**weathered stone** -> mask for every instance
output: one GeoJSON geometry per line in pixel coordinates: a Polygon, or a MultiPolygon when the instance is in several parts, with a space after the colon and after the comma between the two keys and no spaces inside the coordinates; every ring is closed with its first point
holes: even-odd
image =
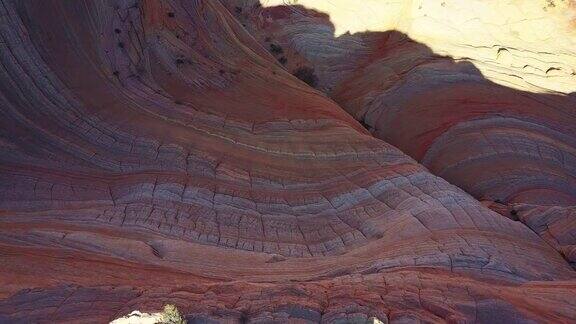
{"type": "MultiPolygon", "coordinates": [[[[166,303],[175,305],[189,322],[258,323],[359,321],[406,322],[494,322],[503,321],[568,322],[576,317],[576,274],[569,263],[575,253],[569,225],[536,206],[569,205],[573,199],[574,125],[573,96],[537,93],[533,88],[518,89],[486,79],[473,60],[462,63],[459,57],[439,57],[437,48],[405,30],[355,33],[335,36],[330,15],[301,6],[266,7],[256,1],[56,1],[0,0],[0,322],[15,323],[46,322],[103,323],[137,311],[156,315],[166,303]],[[491,210],[475,198],[496,203],[499,213],[513,209],[519,222],[491,210]],[[306,66],[306,72],[296,73],[317,90],[290,74],[306,66]],[[550,246],[551,236],[561,241],[550,246]]],[[[572,61],[568,53],[548,75],[563,74],[572,61]]],[[[498,58],[518,52],[508,45],[498,58]]],[[[569,89],[568,81],[556,91],[569,89]]]]}

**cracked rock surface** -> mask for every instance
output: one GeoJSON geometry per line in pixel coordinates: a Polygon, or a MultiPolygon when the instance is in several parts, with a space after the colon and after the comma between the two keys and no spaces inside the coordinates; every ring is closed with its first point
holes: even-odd
{"type": "Polygon", "coordinates": [[[574,98],[563,94],[543,94],[506,87],[486,79],[471,62],[457,62],[396,31],[334,36],[327,13],[310,12],[302,19],[300,6],[266,7],[255,1],[122,0],[118,1],[0,0],[0,311],[0,323],[59,322],[103,323],[137,310],[155,314],[167,303],[176,305],[190,322],[268,323],[463,322],[567,322],[576,317],[576,276],[574,265],[574,98]],[[323,34],[309,46],[298,47],[298,39],[314,39],[310,29],[323,34]]]}
{"type": "MultiPolygon", "coordinates": [[[[576,1],[408,1],[400,2],[368,0],[361,6],[345,0],[323,1],[299,0],[295,6],[282,5],[283,1],[270,0],[254,6],[255,1],[238,0],[232,5],[250,7],[234,13],[263,46],[281,48],[283,52],[271,51],[280,63],[295,75],[328,95],[359,121],[375,136],[397,147],[429,169],[433,173],[460,187],[478,199],[506,205],[508,214],[516,203],[541,206],[540,211],[555,206],[566,208],[576,205],[576,42],[576,1]],[[297,73],[304,65],[314,76],[303,78],[297,73]]],[[[564,222],[572,246],[576,242],[576,226],[571,222],[564,222]]]]}

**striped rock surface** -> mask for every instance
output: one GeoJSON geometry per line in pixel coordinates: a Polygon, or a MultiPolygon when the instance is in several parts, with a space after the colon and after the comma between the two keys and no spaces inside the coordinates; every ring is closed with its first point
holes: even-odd
{"type": "MultiPolygon", "coordinates": [[[[576,43],[576,2],[572,1],[417,1],[367,1],[362,6],[347,0],[321,1],[298,1],[299,5],[285,6],[282,1],[268,0],[260,4],[256,1],[236,1],[228,6],[252,33],[293,74],[328,95],[368,128],[374,136],[392,144],[427,167],[431,172],[458,186],[479,199],[507,205],[522,204],[569,207],[576,205],[576,43]]],[[[576,238],[576,226],[570,222],[569,233],[576,238]]]]}
{"type": "MultiPolygon", "coordinates": [[[[14,323],[45,322],[102,323],[137,310],[154,314],[166,303],[176,304],[191,322],[369,322],[445,321],[458,322],[568,322],[576,316],[576,273],[557,251],[527,226],[494,212],[460,188],[435,175],[393,145],[374,137],[330,97],[292,76],[272,54],[256,40],[233,14],[246,13],[246,7],[226,9],[230,2],[161,0],[119,1],[0,0],[0,322],[14,323]]],[[[548,127],[544,133],[560,132],[570,146],[570,132],[548,127]]],[[[571,119],[545,111],[541,114],[567,124],[571,119]]],[[[394,143],[418,159],[410,149],[394,143]]],[[[472,122],[470,130],[482,124],[472,122]]],[[[557,188],[570,188],[567,182],[557,188]]]]}

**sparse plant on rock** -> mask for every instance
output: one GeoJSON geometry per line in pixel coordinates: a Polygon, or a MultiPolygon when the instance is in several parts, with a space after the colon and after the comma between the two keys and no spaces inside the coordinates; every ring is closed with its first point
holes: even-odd
{"type": "Polygon", "coordinates": [[[186,324],[186,320],[182,318],[176,306],[171,304],[168,304],[164,306],[161,319],[160,324],[186,324]]]}

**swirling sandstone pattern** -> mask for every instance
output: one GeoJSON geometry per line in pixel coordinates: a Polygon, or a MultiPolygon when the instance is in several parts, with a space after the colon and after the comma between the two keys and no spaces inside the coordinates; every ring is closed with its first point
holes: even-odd
{"type": "Polygon", "coordinates": [[[0,322],[104,322],[138,309],[149,312],[174,302],[190,320],[244,322],[296,321],[305,322],[366,321],[372,317],[384,321],[521,322],[526,321],[567,322],[576,316],[576,273],[557,251],[526,226],[495,213],[462,190],[435,175],[396,148],[372,136],[332,100],[289,74],[246,30],[220,1],[118,1],[0,0],[0,278],[0,322]]]}
{"type": "MultiPolygon", "coordinates": [[[[394,145],[427,167],[433,173],[460,187],[477,198],[502,204],[523,204],[566,207],[576,205],[576,98],[576,51],[576,1],[466,1],[407,1],[402,3],[369,0],[362,6],[343,0],[329,2],[300,1],[304,6],[272,6],[282,1],[269,0],[266,7],[252,5],[250,14],[236,13],[263,45],[283,51],[272,51],[283,64],[296,75],[305,67],[310,73],[304,80],[326,93],[371,131],[374,136],[394,145]],[[377,31],[348,33],[373,27],[377,31]],[[378,28],[403,30],[378,31],[378,28]],[[427,43],[416,42],[411,36],[427,43]],[[326,10],[333,18],[319,9],[326,10]]],[[[571,244],[576,244],[576,226],[570,222],[571,244]]],[[[237,1],[236,6],[247,2],[237,1]]]]}

